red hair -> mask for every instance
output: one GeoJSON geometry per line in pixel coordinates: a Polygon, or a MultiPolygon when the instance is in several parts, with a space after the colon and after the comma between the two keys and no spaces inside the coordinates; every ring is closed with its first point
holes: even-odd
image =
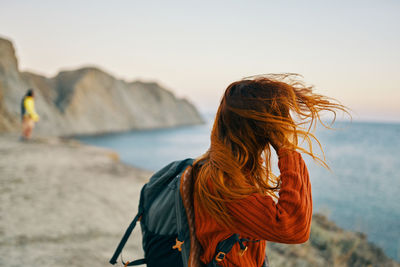
{"type": "Polygon", "coordinates": [[[195,175],[195,197],[202,208],[219,222],[229,225],[233,222],[226,207],[227,202],[242,198],[254,193],[259,193],[274,196],[275,191],[279,190],[279,177],[274,176],[271,171],[271,150],[270,145],[280,144],[287,148],[304,152],[327,167],[325,161],[314,154],[312,147],[312,140],[316,141],[322,150],[319,140],[310,132],[318,122],[327,127],[321,120],[320,115],[322,111],[331,111],[334,115],[334,122],[337,109],[348,113],[346,108],[328,97],[313,93],[312,87],[308,87],[296,79],[297,75],[289,74],[283,75],[271,75],[267,77],[259,77],[237,81],[228,86],[223,96],[216,115],[211,135],[211,145],[207,152],[194,162],[193,175],[195,175]],[[298,139],[304,139],[308,145],[308,149],[298,146],[298,139]]]}

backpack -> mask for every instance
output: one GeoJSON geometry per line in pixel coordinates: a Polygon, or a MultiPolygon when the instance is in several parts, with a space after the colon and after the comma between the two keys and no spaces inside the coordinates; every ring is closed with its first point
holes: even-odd
{"type": "MultiPolygon", "coordinates": [[[[194,160],[189,158],[184,160],[172,162],[154,174],[141,190],[139,203],[138,212],[127,229],[118,246],[109,262],[113,265],[117,263],[117,259],[121,253],[124,246],[139,220],[142,232],[142,246],[144,250],[145,259],[140,259],[129,262],[121,262],[126,266],[133,266],[145,264],[149,267],[188,267],[189,256],[191,247],[189,226],[185,208],[182,199],[180,192],[180,183],[182,175],[185,169],[193,164],[194,160]]],[[[237,242],[244,251],[247,247],[242,243],[250,240],[240,239],[238,234],[234,234],[218,243],[214,259],[203,267],[216,267],[217,263],[223,260],[225,256],[237,242]]]]}
{"type": "Polygon", "coordinates": [[[25,95],[21,101],[20,105],[21,113],[21,120],[23,120],[24,116],[26,113],[25,102],[24,104],[26,97],[25,95]]]}

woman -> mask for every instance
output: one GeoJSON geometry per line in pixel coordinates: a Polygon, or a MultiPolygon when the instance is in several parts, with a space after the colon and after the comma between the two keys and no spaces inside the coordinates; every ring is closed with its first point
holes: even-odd
{"type": "Polygon", "coordinates": [[[35,108],[34,97],[34,93],[33,89],[28,89],[27,93],[26,93],[21,102],[21,108],[22,130],[22,135],[21,139],[24,140],[29,140],[31,137],[35,122],[39,121],[39,115],[36,113],[35,108]]]}
{"type": "Polygon", "coordinates": [[[313,93],[311,88],[294,79],[296,75],[275,75],[242,80],[229,85],[224,94],[219,107],[211,134],[211,144],[209,150],[195,162],[191,171],[194,182],[194,204],[195,234],[202,248],[200,260],[205,264],[212,262],[221,266],[263,266],[266,260],[265,255],[266,241],[294,244],[306,242],[309,238],[312,213],[312,205],[311,186],[307,169],[302,157],[297,151],[304,152],[326,166],[325,162],[313,153],[312,140],[318,141],[310,131],[320,119],[321,112],[329,111],[336,115],[336,110],[348,111],[343,106],[326,97],[313,93]],[[218,253],[217,245],[228,238],[237,233],[241,242],[237,242],[228,253],[218,253]],[[280,176],[274,176],[271,171],[271,145],[278,155],[280,176]],[[308,147],[299,147],[298,139],[304,139],[308,147]]]}

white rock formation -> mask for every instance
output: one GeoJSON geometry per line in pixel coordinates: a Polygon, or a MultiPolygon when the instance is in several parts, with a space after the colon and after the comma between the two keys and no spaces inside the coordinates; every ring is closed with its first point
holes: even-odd
{"type": "Polygon", "coordinates": [[[37,125],[35,132],[41,135],[63,135],[94,134],[140,129],[167,127],[203,123],[202,119],[195,107],[185,99],[178,99],[172,93],[161,87],[156,83],[147,83],[138,81],[128,82],[118,79],[95,67],[82,68],[77,70],[61,72],[53,78],[47,78],[36,74],[25,72],[19,72],[18,63],[12,43],[5,39],[0,39],[0,131],[18,131],[20,122],[20,101],[28,88],[35,88],[36,109],[42,119],[37,125]]]}

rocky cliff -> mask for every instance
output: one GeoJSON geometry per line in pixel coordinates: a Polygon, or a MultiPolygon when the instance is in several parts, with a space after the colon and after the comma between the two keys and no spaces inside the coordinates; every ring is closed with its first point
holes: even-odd
{"type": "Polygon", "coordinates": [[[147,83],[138,81],[128,82],[118,79],[95,67],[89,67],[71,71],[63,71],[54,77],[50,78],[27,72],[19,72],[18,63],[12,43],[5,39],[0,39],[0,131],[18,131],[20,124],[20,101],[28,88],[35,88],[36,109],[42,119],[37,125],[35,132],[42,135],[64,135],[93,134],[139,129],[166,127],[203,123],[202,119],[195,107],[185,99],[179,99],[156,83],[147,83]]]}

